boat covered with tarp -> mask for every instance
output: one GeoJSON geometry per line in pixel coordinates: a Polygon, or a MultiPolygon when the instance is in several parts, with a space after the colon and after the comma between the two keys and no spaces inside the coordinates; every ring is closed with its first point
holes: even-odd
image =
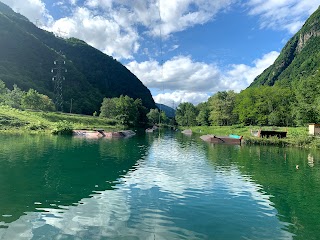
{"type": "Polygon", "coordinates": [[[211,143],[220,144],[228,144],[241,145],[242,137],[242,136],[231,134],[228,136],[218,136],[210,134],[206,135],[202,135],[200,138],[204,141],[211,143]]]}

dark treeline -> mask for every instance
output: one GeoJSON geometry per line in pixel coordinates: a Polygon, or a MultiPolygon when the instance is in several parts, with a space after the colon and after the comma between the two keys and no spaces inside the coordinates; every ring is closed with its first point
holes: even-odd
{"type": "Polygon", "coordinates": [[[301,126],[307,123],[320,122],[320,76],[318,74],[296,82],[290,87],[282,85],[251,87],[238,93],[231,91],[218,92],[208,99],[208,101],[195,106],[190,103],[181,103],[178,107],[176,113],[176,121],[181,126],[207,126],[211,125],[216,126],[225,126],[237,124],[245,125],[276,126],[301,126]]]}

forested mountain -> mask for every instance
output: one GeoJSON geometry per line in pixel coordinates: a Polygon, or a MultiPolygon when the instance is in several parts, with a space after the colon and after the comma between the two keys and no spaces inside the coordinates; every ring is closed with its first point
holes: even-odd
{"type": "Polygon", "coordinates": [[[283,86],[295,85],[298,80],[307,78],[314,75],[318,70],[320,66],[320,9],[318,8],[309,18],[301,29],[290,39],[281,52],[281,53],[274,63],[255,79],[251,86],[267,85],[272,86],[276,83],[283,86]]]}
{"type": "Polygon", "coordinates": [[[149,90],[143,85],[139,79],[120,63],[111,57],[90,46],[84,42],[75,38],[65,39],[56,36],[52,33],[40,29],[23,16],[15,12],[7,6],[0,2],[0,79],[3,80],[8,88],[12,88],[14,84],[26,92],[30,87],[54,99],[54,84],[52,77],[56,74],[50,70],[56,67],[53,62],[57,60],[65,61],[64,67],[68,72],[62,71],[65,78],[62,83],[63,100],[64,109],[68,110],[71,104],[71,98],[73,112],[89,114],[99,110],[104,97],[118,97],[121,95],[127,95],[134,99],[141,98],[144,106],[148,108],[155,108],[155,104],[149,90]]]}

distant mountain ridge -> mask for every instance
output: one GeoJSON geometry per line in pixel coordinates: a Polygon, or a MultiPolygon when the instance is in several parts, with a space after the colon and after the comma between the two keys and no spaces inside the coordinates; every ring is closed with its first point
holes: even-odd
{"type": "Polygon", "coordinates": [[[172,108],[166,105],[158,103],[156,103],[156,105],[160,110],[165,112],[166,116],[170,118],[174,118],[175,117],[175,113],[176,113],[175,109],[172,108]]]}
{"type": "Polygon", "coordinates": [[[54,99],[54,85],[52,80],[53,74],[50,70],[55,67],[53,62],[59,58],[66,62],[65,67],[68,71],[63,73],[65,79],[63,82],[63,87],[64,109],[69,109],[72,100],[74,112],[89,114],[99,110],[104,97],[118,97],[121,95],[127,95],[132,98],[141,98],[145,107],[150,108],[155,108],[155,103],[148,88],[142,84],[140,80],[118,61],[85,43],[85,42],[75,38],[65,39],[57,37],[54,34],[38,28],[26,18],[20,14],[16,13],[6,5],[0,2],[0,79],[4,81],[7,87],[11,88],[15,84],[24,90],[32,88],[54,99]]]}
{"type": "Polygon", "coordinates": [[[303,26],[287,43],[274,63],[255,79],[250,86],[251,87],[266,85],[272,86],[277,83],[277,84],[290,86],[297,80],[306,78],[315,74],[320,67],[320,8],[318,8],[308,19],[303,26]]]}

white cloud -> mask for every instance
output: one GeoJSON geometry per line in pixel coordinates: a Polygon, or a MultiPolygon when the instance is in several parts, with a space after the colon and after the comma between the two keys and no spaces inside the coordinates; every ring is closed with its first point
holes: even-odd
{"type": "MultiPolygon", "coordinates": [[[[213,18],[218,12],[231,6],[231,4],[235,2],[234,0],[206,1],[208,0],[178,0],[174,1],[170,0],[159,0],[160,6],[160,13],[162,21],[161,25],[162,33],[165,37],[175,32],[183,31],[188,28],[198,24],[203,24],[213,19],[213,18]]],[[[159,26],[155,25],[154,29],[150,29],[153,35],[159,35],[159,26]]]]}
{"type": "Polygon", "coordinates": [[[156,103],[160,103],[164,104],[173,108],[175,108],[181,103],[186,102],[190,102],[196,105],[202,102],[205,102],[211,96],[207,93],[198,92],[180,91],[175,91],[171,93],[161,93],[153,97],[156,103]]]}
{"type": "Polygon", "coordinates": [[[74,11],[71,17],[62,18],[56,21],[49,29],[55,32],[62,31],[65,37],[72,36],[82,39],[91,45],[99,49],[105,53],[113,56],[116,58],[124,58],[128,59],[132,58],[132,54],[138,50],[139,46],[138,41],[139,35],[134,28],[127,27],[127,28],[122,27],[115,21],[107,17],[100,15],[94,15],[94,13],[87,8],[83,7],[77,7],[74,11]]]}
{"type": "Polygon", "coordinates": [[[177,56],[166,62],[161,66],[158,62],[153,60],[140,63],[133,61],[125,66],[130,70],[148,87],[175,91],[176,90],[183,90],[187,91],[200,92],[206,89],[212,91],[219,88],[219,82],[215,81],[220,78],[220,72],[217,66],[212,64],[207,64],[203,62],[194,62],[190,56],[177,56]]]}
{"type": "Polygon", "coordinates": [[[9,6],[15,11],[23,15],[28,18],[31,22],[36,23],[41,23],[41,25],[45,25],[48,24],[53,21],[53,17],[49,14],[47,10],[44,2],[40,0],[1,0],[1,1],[9,6]]]}
{"type": "Polygon", "coordinates": [[[117,1],[113,0],[86,0],[85,5],[93,9],[101,9],[109,14],[114,16],[116,21],[118,22],[119,18],[127,22],[131,22],[132,25],[137,24],[144,26],[149,34],[157,36],[160,34],[160,24],[163,36],[166,37],[173,33],[182,31],[197,24],[203,24],[213,19],[214,16],[220,11],[230,7],[232,3],[237,2],[234,0],[221,0],[217,1],[197,0],[178,0],[174,1],[170,0],[134,0],[136,1],[126,0],[117,1]],[[118,13],[126,13],[120,15],[118,13]],[[162,21],[160,22],[160,15],[162,21]]]}
{"type": "MultiPolygon", "coordinates": [[[[45,29],[56,32],[60,29],[61,32],[65,32],[64,37],[77,37],[87,42],[107,54],[119,59],[132,59],[132,55],[138,51],[141,44],[140,42],[145,35],[159,37],[161,30],[161,37],[168,38],[171,34],[185,30],[198,24],[203,24],[213,19],[217,13],[230,7],[235,0],[223,0],[217,1],[197,0],[179,0],[175,1],[167,0],[137,0],[133,1],[129,0],[86,0],[82,5],[75,6],[77,0],[69,0],[73,13],[71,16],[59,19],[45,29]],[[138,28],[143,31],[138,32],[138,28]],[[160,22],[160,13],[162,20],[160,22]]],[[[179,45],[175,45],[168,51],[176,49],[179,45]]]]}
{"type": "Polygon", "coordinates": [[[70,4],[72,5],[76,5],[78,0],[70,0],[70,4]]]}
{"type": "Polygon", "coordinates": [[[200,102],[206,101],[209,96],[218,91],[231,90],[238,92],[246,87],[260,74],[275,61],[280,53],[273,51],[266,54],[259,59],[253,61],[252,66],[241,64],[230,65],[228,69],[224,70],[220,69],[217,65],[193,61],[190,56],[183,56],[175,57],[164,63],[162,68],[158,62],[153,60],[139,63],[135,61],[130,62],[126,67],[130,70],[149,88],[155,88],[162,91],[166,90],[170,92],[157,94],[154,98],[157,103],[169,104],[170,107],[173,102],[176,104],[187,101],[197,105],[200,102]]]}
{"type": "Polygon", "coordinates": [[[279,52],[273,51],[272,52],[265,54],[261,59],[257,59],[253,62],[253,66],[249,66],[244,64],[237,64],[231,65],[231,67],[226,73],[223,77],[225,87],[229,86],[228,89],[230,90],[234,90],[238,92],[243,89],[247,87],[254,79],[256,77],[260,74],[268,67],[272,64],[273,64],[276,59],[279,55],[279,52]]]}
{"type": "Polygon", "coordinates": [[[320,3],[320,0],[303,0],[305,1],[297,0],[250,0],[245,4],[250,7],[249,14],[259,16],[261,21],[261,28],[271,28],[277,30],[286,30],[293,34],[297,32],[301,27],[306,19],[317,9],[320,3]]]}

